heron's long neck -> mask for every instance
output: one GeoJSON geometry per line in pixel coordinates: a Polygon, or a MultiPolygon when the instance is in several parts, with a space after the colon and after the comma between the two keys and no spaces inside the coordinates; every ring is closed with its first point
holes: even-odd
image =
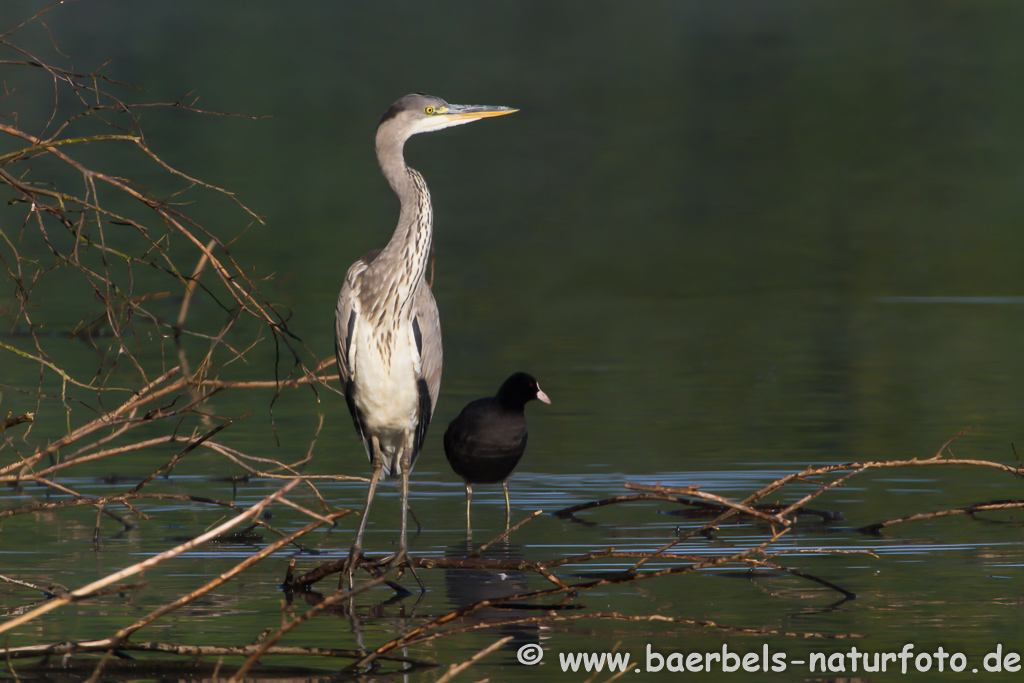
{"type": "Polygon", "coordinates": [[[396,294],[397,307],[388,313],[397,314],[399,310],[408,309],[408,305],[424,277],[431,249],[433,215],[430,194],[422,175],[405,164],[402,142],[378,145],[377,154],[384,175],[400,200],[401,210],[397,226],[389,242],[372,264],[389,284],[377,290],[383,293],[391,291],[396,294]]]}

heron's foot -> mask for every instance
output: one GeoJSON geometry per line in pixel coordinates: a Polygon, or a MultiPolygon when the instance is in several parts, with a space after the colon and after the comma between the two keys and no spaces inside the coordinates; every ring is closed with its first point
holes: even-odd
{"type": "Polygon", "coordinates": [[[348,581],[348,586],[350,590],[354,587],[354,572],[363,564],[366,559],[360,547],[354,545],[351,549],[348,557],[342,568],[340,584],[347,575],[348,581]]]}
{"type": "Polygon", "coordinates": [[[350,550],[349,555],[345,563],[344,568],[348,571],[353,571],[359,567],[367,559],[361,548],[357,546],[353,546],[350,550]]]}
{"type": "Polygon", "coordinates": [[[420,578],[417,573],[412,559],[405,548],[400,548],[397,552],[390,556],[381,560],[378,566],[385,567],[386,570],[397,568],[402,572],[407,567],[419,586],[422,594],[426,591],[425,585],[420,578]]]}

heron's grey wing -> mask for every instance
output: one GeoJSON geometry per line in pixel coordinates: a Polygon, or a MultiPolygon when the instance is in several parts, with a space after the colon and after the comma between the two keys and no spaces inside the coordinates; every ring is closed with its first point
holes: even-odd
{"type": "Polygon", "coordinates": [[[355,374],[354,357],[350,348],[357,318],[360,314],[358,297],[364,272],[382,250],[375,249],[369,251],[350,266],[338,299],[336,311],[336,358],[342,385],[344,389],[355,374]]]}
{"type": "Polygon", "coordinates": [[[417,425],[414,455],[418,455],[421,448],[438,399],[443,359],[440,322],[437,306],[427,281],[422,281],[416,295],[414,325],[415,344],[420,356],[420,370],[417,380],[420,397],[419,421],[417,425]]]}
{"type": "Polygon", "coordinates": [[[358,301],[358,289],[359,277],[368,265],[361,259],[350,267],[338,299],[336,312],[335,343],[336,359],[343,391],[345,395],[348,408],[357,431],[364,444],[369,457],[371,448],[368,435],[365,430],[363,417],[354,402],[353,376],[357,370],[355,366],[356,357],[351,348],[356,322],[359,314],[358,301]]]}
{"type": "Polygon", "coordinates": [[[336,311],[335,342],[335,352],[337,365],[343,390],[352,376],[348,352],[354,325],[353,295],[350,283],[346,280],[338,299],[336,311]]]}
{"type": "Polygon", "coordinates": [[[419,289],[416,310],[416,318],[422,339],[420,351],[421,365],[421,376],[426,382],[429,392],[431,403],[431,413],[435,409],[439,394],[443,361],[441,330],[438,308],[429,286],[424,280],[419,289]]]}

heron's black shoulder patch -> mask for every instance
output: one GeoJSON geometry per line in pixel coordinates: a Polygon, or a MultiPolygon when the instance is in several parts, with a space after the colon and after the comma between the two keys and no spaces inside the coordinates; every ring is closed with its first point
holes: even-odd
{"type": "Polygon", "coordinates": [[[417,318],[413,318],[413,330],[417,351],[422,356],[422,335],[417,318]]]}
{"type": "Polygon", "coordinates": [[[355,395],[354,382],[350,379],[345,385],[344,390],[347,406],[351,415],[356,430],[363,442],[365,447],[369,447],[369,437],[365,429],[365,419],[362,413],[355,404],[355,395]]]}
{"type": "Polygon", "coordinates": [[[413,451],[411,462],[414,463],[420,452],[424,443],[428,427],[432,417],[432,402],[428,386],[425,380],[421,378],[417,382],[417,386],[419,397],[419,404],[418,419],[415,431],[415,447],[413,451]]]}
{"type": "Polygon", "coordinates": [[[383,250],[382,248],[376,248],[370,250],[363,255],[361,259],[365,264],[370,265],[383,250]]]}
{"type": "Polygon", "coordinates": [[[344,352],[347,360],[349,357],[349,352],[351,347],[355,321],[356,317],[356,313],[353,309],[347,323],[347,329],[344,341],[344,352]]]}

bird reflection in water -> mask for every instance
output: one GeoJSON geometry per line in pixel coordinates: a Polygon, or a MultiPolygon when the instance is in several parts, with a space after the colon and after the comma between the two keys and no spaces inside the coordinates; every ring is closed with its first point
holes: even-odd
{"type": "MultiPolygon", "coordinates": [[[[445,593],[453,608],[476,604],[482,601],[501,599],[531,591],[528,579],[530,573],[513,569],[449,569],[444,570],[445,593]]],[[[515,652],[524,644],[536,644],[540,639],[541,627],[538,622],[514,623],[521,619],[539,616],[538,610],[523,606],[510,606],[506,608],[490,607],[474,611],[465,617],[467,624],[495,624],[488,632],[513,637],[502,649],[515,652]]],[[[523,560],[523,545],[505,541],[488,547],[479,558],[485,560],[523,560]]],[[[468,538],[465,542],[449,546],[444,554],[448,558],[466,558],[476,550],[474,545],[468,538]]]]}

